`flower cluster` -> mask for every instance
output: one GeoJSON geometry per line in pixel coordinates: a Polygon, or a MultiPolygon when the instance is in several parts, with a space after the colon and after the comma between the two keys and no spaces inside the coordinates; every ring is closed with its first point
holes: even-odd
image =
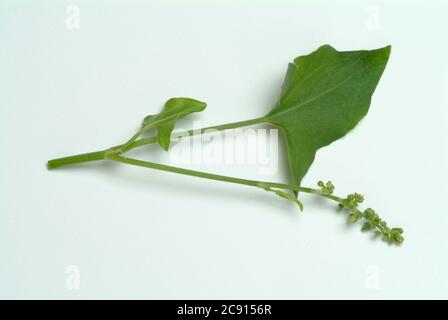
{"type": "Polygon", "coordinates": [[[383,240],[391,244],[399,244],[404,241],[403,232],[403,228],[388,228],[386,221],[382,220],[374,210],[368,207],[362,214],[363,218],[367,221],[363,224],[362,229],[364,231],[373,231],[375,236],[382,236],[383,240]]]}
{"type": "Polygon", "coordinates": [[[343,202],[338,205],[338,208],[342,210],[345,207],[350,209],[357,208],[360,203],[364,202],[364,196],[358,193],[352,193],[354,194],[349,194],[343,201],[343,202]]]}
{"type": "Polygon", "coordinates": [[[329,181],[326,183],[325,183],[322,181],[318,181],[317,185],[321,188],[320,193],[324,195],[329,195],[333,194],[334,190],[334,186],[332,182],[330,181],[329,181]]]}
{"type": "Polygon", "coordinates": [[[388,228],[386,221],[382,220],[379,216],[373,209],[369,208],[363,211],[358,209],[358,205],[364,202],[364,196],[358,193],[349,194],[345,199],[342,199],[332,195],[334,190],[334,186],[330,181],[325,184],[319,180],[318,185],[320,188],[319,192],[323,195],[339,202],[338,207],[341,210],[346,208],[349,213],[348,218],[348,222],[355,223],[362,219],[364,222],[362,226],[362,231],[371,231],[377,237],[382,236],[382,240],[390,244],[401,244],[404,240],[402,228],[388,228]]]}

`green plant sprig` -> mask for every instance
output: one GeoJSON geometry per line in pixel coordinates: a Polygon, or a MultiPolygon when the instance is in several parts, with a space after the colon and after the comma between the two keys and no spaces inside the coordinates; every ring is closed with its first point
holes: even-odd
{"type": "Polygon", "coordinates": [[[301,186],[301,182],[314,160],[317,150],[328,145],[346,135],[368,112],[372,95],[386,66],[390,52],[390,46],[373,50],[350,51],[340,52],[328,45],[324,45],[309,55],[297,57],[293,62],[289,64],[279,100],[270,112],[263,117],[188,131],[174,136],[172,132],[178,120],[192,113],[204,111],[206,103],[190,98],[173,98],[168,100],[161,113],[145,117],[141,127],[128,141],[123,144],[99,151],[51,160],[46,164],[50,170],[69,165],[103,160],[202,178],[255,187],[276,195],[294,203],[303,211],[303,206],[297,196],[299,192],[317,195],[335,201],[340,209],[348,212],[348,222],[353,223],[363,220],[362,231],[371,231],[376,236],[381,236],[384,241],[390,244],[399,244],[404,241],[402,228],[390,228],[371,208],[361,211],[357,206],[365,200],[361,194],[354,193],[342,198],[334,195],[334,185],[330,182],[318,182],[318,189],[301,186]],[[250,126],[259,124],[266,124],[279,128],[285,138],[288,152],[289,171],[293,180],[292,184],[251,180],[185,169],[126,157],[126,153],[136,148],[151,144],[158,143],[163,150],[168,150],[173,139],[250,126]],[[143,134],[155,130],[156,134],[148,138],[142,138],[143,134]]]}

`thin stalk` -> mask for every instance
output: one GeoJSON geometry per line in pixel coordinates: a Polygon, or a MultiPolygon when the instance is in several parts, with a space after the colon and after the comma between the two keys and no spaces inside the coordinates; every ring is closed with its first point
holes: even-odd
{"type": "MultiPolygon", "coordinates": [[[[206,134],[211,133],[214,131],[223,131],[232,129],[245,127],[253,125],[260,124],[266,122],[266,119],[262,117],[263,118],[258,118],[244,121],[212,126],[203,128],[195,129],[179,133],[173,134],[171,138],[182,137],[189,137],[193,136],[206,134]]],[[[157,138],[155,137],[144,138],[137,140],[130,144],[129,150],[146,145],[153,144],[157,142],[157,138]]],[[[121,147],[120,145],[115,148],[121,147]]]]}
{"type": "MultiPolygon", "coordinates": [[[[144,161],[126,157],[116,154],[111,154],[107,156],[107,159],[135,166],[143,167],[152,169],[180,174],[202,178],[212,180],[238,184],[250,186],[255,187],[260,187],[261,181],[251,180],[233,177],[209,173],[171,166],[152,162],[144,161]]],[[[295,186],[291,186],[286,184],[264,183],[267,185],[284,189],[295,190],[295,186]]]]}
{"type": "MultiPolygon", "coordinates": [[[[81,154],[50,160],[47,165],[49,170],[69,165],[77,164],[95,161],[105,160],[106,156],[106,153],[116,150],[127,152],[135,148],[156,143],[157,141],[156,137],[145,138],[136,140],[142,133],[142,129],[140,129],[129,141],[121,145],[115,146],[111,148],[99,151],[81,154]]],[[[202,128],[190,130],[185,132],[173,135],[173,137],[177,136],[192,136],[205,134],[214,131],[221,131],[249,126],[265,122],[265,119],[262,117],[249,120],[218,125],[202,128]]]]}
{"type": "Polygon", "coordinates": [[[113,161],[135,166],[153,169],[168,172],[185,175],[206,179],[243,185],[266,189],[266,187],[301,192],[319,195],[335,201],[342,204],[344,200],[336,196],[328,194],[323,194],[320,190],[296,185],[262,181],[252,180],[233,177],[209,173],[171,166],[152,162],[139,160],[122,156],[115,153],[111,153],[107,155],[107,159],[113,161]]]}

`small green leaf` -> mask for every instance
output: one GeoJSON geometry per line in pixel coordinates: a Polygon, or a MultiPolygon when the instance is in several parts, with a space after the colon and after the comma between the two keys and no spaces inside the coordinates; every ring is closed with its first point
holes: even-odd
{"type": "Polygon", "coordinates": [[[156,115],[150,115],[145,118],[142,125],[143,127],[152,128],[153,126],[157,128],[157,141],[164,150],[168,150],[170,144],[172,132],[177,121],[181,118],[191,113],[203,111],[206,107],[206,103],[189,98],[172,98],[166,102],[163,111],[156,115]]]}
{"type": "Polygon", "coordinates": [[[309,55],[297,57],[294,62],[289,64],[286,76],[282,87],[281,96],[278,102],[269,114],[264,118],[266,122],[270,123],[280,128],[286,139],[288,150],[288,157],[291,175],[294,183],[299,184],[314,160],[317,150],[346,135],[367,114],[372,95],[386,66],[390,52],[390,46],[374,50],[352,51],[339,52],[329,45],[325,45],[309,55]]]}

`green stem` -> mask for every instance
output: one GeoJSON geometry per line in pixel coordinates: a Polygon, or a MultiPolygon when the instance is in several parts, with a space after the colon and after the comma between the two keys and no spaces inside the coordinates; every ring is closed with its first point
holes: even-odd
{"type": "MultiPolygon", "coordinates": [[[[155,143],[157,142],[156,137],[153,137],[136,140],[142,133],[142,129],[140,129],[128,142],[105,150],[66,157],[50,160],[47,165],[49,170],[69,165],[89,162],[103,160],[106,158],[106,153],[112,150],[118,150],[126,152],[138,147],[155,143]]],[[[225,124],[191,130],[175,135],[178,136],[192,136],[205,134],[214,131],[220,131],[244,127],[262,123],[266,121],[264,117],[249,120],[225,124]]]]}
{"type": "Polygon", "coordinates": [[[258,181],[239,178],[227,176],[208,173],[200,171],[191,170],[172,166],[165,165],[157,163],[139,160],[122,156],[117,154],[112,153],[107,156],[107,159],[135,166],[143,167],[163,171],[207,179],[232,183],[256,187],[260,187],[261,184],[264,184],[273,187],[291,190],[300,191],[300,187],[288,185],[289,184],[271,183],[258,181]]]}
{"type": "Polygon", "coordinates": [[[47,166],[48,169],[53,169],[64,166],[73,164],[77,164],[96,161],[103,160],[105,159],[105,152],[107,151],[96,151],[98,152],[94,152],[82,154],[66,157],[56,159],[48,161],[47,166]]]}
{"type": "Polygon", "coordinates": [[[271,182],[252,180],[220,175],[176,167],[157,163],[139,160],[122,156],[115,153],[111,153],[107,155],[107,159],[110,160],[126,164],[168,172],[185,175],[206,179],[231,183],[255,187],[263,189],[270,188],[274,188],[319,195],[335,201],[342,204],[344,200],[336,196],[332,195],[323,194],[320,190],[301,186],[288,184],[271,182]]]}
{"type": "MultiPolygon", "coordinates": [[[[174,134],[173,137],[184,137],[184,136],[188,137],[210,133],[214,131],[223,131],[232,129],[245,127],[253,125],[260,124],[266,122],[266,119],[262,117],[263,118],[258,118],[244,121],[212,126],[203,128],[195,129],[187,131],[180,133],[174,134]]],[[[145,138],[132,142],[129,147],[129,150],[139,147],[156,143],[157,141],[156,136],[153,137],[145,138]]]]}

